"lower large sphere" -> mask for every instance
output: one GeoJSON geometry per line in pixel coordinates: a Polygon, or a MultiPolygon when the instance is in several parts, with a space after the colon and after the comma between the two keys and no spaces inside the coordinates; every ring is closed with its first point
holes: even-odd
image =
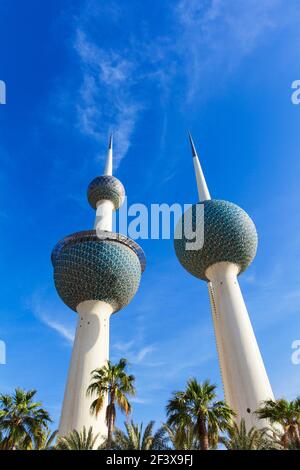
{"type": "MultiPolygon", "coordinates": [[[[184,235],[184,216],[179,221],[176,230],[176,234],[181,227],[183,235],[182,238],[174,239],[174,245],[177,257],[184,268],[189,272],[198,278],[208,281],[205,273],[207,268],[218,262],[231,262],[238,265],[241,273],[247,268],[254,258],[256,253],[258,240],[255,226],[252,220],[245,211],[236,205],[227,201],[219,200],[208,200],[203,203],[204,207],[204,217],[198,216],[198,223],[204,231],[204,242],[202,248],[188,250],[186,243],[189,242],[184,235]]],[[[196,204],[189,208],[187,212],[186,224],[190,219],[192,231],[196,230],[196,204]]]]}
{"type": "Polygon", "coordinates": [[[67,237],[57,244],[52,253],[52,260],[54,268],[54,277],[56,289],[65,304],[75,311],[79,303],[88,300],[94,300],[105,301],[113,306],[114,311],[118,311],[129,303],[137,291],[140,281],[142,270],[141,259],[143,259],[143,253],[139,246],[124,236],[121,243],[113,233],[111,239],[99,239],[94,231],[87,231],[78,233],[67,237]]]}

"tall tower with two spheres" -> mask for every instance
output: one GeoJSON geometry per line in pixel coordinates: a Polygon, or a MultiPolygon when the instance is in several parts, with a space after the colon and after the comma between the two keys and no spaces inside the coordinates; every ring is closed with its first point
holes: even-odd
{"type": "Polygon", "coordinates": [[[95,178],[88,187],[88,201],[96,213],[94,229],[74,233],[59,241],[52,252],[52,262],[54,269],[54,280],[57,291],[64,303],[78,314],[78,320],[59,426],[59,435],[66,435],[75,429],[81,431],[83,427],[93,427],[95,432],[105,436],[107,432],[105,416],[106,405],[96,419],[90,412],[91,399],[85,395],[91,379],[91,371],[106,364],[109,357],[109,323],[111,314],[120,310],[131,301],[138,289],[141,277],[145,267],[145,256],[139,245],[129,238],[112,231],[113,212],[122,205],[126,193],[121,182],[112,175],[113,157],[113,144],[111,136],[104,175],[95,178]]]}
{"type": "Polygon", "coordinates": [[[180,239],[175,237],[174,243],[176,254],[180,262],[185,269],[196,277],[207,282],[208,286],[220,366],[224,389],[226,402],[237,414],[238,420],[244,418],[248,429],[255,425],[262,428],[268,424],[262,420],[257,420],[254,413],[262,401],[274,398],[270,384],[255,336],[239,284],[237,276],[246,270],[255,257],[258,240],[255,225],[246,212],[236,205],[228,201],[211,199],[210,195],[191,135],[190,140],[197,183],[200,204],[204,206],[203,216],[197,220],[197,204],[191,206],[178,223],[178,227],[183,235],[180,239]],[[204,237],[203,244],[200,249],[187,249],[187,240],[184,229],[184,225],[187,220],[191,220],[192,230],[196,230],[196,224],[201,224],[204,237]]]}

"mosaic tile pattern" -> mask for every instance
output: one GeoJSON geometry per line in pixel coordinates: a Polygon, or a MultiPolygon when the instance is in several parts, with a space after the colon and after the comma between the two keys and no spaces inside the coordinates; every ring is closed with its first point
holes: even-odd
{"type": "MultiPolygon", "coordinates": [[[[189,272],[198,278],[208,281],[205,272],[208,267],[218,262],[225,261],[231,262],[237,264],[240,268],[240,273],[246,269],[255,257],[258,241],[256,229],[254,223],[245,211],[233,203],[221,200],[209,200],[204,202],[204,244],[202,248],[198,250],[186,250],[186,239],[184,236],[180,239],[174,239],[174,245],[176,254],[183,267],[189,272]]],[[[192,226],[194,231],[196,224],[196,204],[187,210],[192,212],[192,226]]],[[[182,216],[178,223],[183,226],[184,221],[182,216]]]]}
{"type": "Polygon", "coordinates": [[[86,300],[98,300],[108,302],[113,306],[115,312],[127,305],[136,293],[139,286],[142,270],[141,260],[144,256],[141,249],[136,243],[129,239],[127,244],[123,241],[98,238],[95,231],[77,232],[65,238],[57,244],[52,253],[52,261],[54,268],[54,278],[57,291],[61,298],[71,309],[75,310],[79,303],[86,300]],[[136,248],[129,246],[133,242],[136,248]],[[135,250],[140,250],[139,256],[135,250]]]}
{"type": "Polygon", "coordinates": [[[113,176],[106,175],[97,177],[89,184],[87,193],[89,204],[96,210],[96,205],[99,200],[104,199],[111,200],[113,203],[116,210],[122,205],[125,197],[125,190],[123,185],[118,179],[113,176]]]}

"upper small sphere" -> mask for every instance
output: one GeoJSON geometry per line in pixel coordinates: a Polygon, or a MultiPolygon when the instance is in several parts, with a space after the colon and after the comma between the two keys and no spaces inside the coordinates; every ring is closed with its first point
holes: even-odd
{"type": "Polygon", "coordinates": [[[57,291],[65,304],[75,311],[80,303],[87,300],[97,300],[106,302],[112,305],[114,313],[129,303],[137,291],[142,273],[145,267],[145,257],[141,248],[132,240],[122,235],[109,232],[97,233],[92,230],[75,233],[66,237],[57,244],[52,253],[52,261],[54,268],[54,278],[57,291]]]}
{"type": "MultiPolygon", "coordinates": [[[[206,276],[206,270],[215,263],[222,262],[230,262],[239,266],[239,273],[243,272],[250,264],[254,258],[256,253],[258,241],[256,229],[252,220],[245,211],[236,205],[230,202],[221,200],[208,200],[203,202],[204,208],[204,219],[198,216],[198,223],[204,224],[204,242],[202,248],[198,249],[186,249],[186,242],[192,241],[186,239],[183,232],[182,238],[174,238],[174,245],[176,254],[180,262],[185,269],[198,278],[208,281],[209,280],[206,276]]],[[[196,228],[196,209],[197,203],[186,211],[185,216],[191,216],[187,220],[192,220],[191,228],[194,232],[196,228]]],[[[183,229],[184,219],[182,216],[178,222],[175,234],[182,227],[183,229]]]]}
{"type": "Polygon", "coordinates": [[[116,177],[109,175],[106,175],[97,177],[89,184],[87,193],[89,202],[92,207],[96,210],[98,201],[103,200],[111,200],[114,205],[114,209],[116,210],[123,204],[125,196],[125,190],[123,185],[116,177]]]}

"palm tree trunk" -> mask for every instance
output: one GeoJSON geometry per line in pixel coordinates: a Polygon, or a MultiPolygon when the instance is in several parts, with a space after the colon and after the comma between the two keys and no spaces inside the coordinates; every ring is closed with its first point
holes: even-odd
{"type": "Polygon", "coordinates": [[[198,421],[198,427],[200,446],[201,450],[209,450],[209,446],[208,433],[204,416],[199,416],[198,421]]]}
{"type": "Polygon", "coordinates": [[[114,407],[115,396],[113,392],[111,392],[110,401],[108,408],[109,409],[109,413],[107,422],[108,426],[107,443],[107,449],[110,449],[112,444],[112,436],[114,429],[114,417],[112,413],[112,410],[114,407]]]}
{"type": "Polygon", "coordinates": [[[299,424],[297,423],[294,428],[296,439],[296,444],[299,449],[300,449],[300,431],[299,424]]]}
{"type": "Polygon", "coordinates": [[[300,449],[300,438],[298,426],[297,424],[293,426],[293,432],[292,441],[295,443],[296,447],[300,449]]]}
{"type": "Polygon", "coordinates": [[[112,417],[110,417],[108,421],[108,427],[107,444],[107,449],[109,450],[111,448],[112,440],[113,425],[112,424],[112,417]]]}
{"type": "Polygon", "coordinates": [[[284,449],[288,449],[289,445],[289,438],[288,431],[285,430],[281,440],[282,442],[282,446],[283,444],[284,449]]]}

